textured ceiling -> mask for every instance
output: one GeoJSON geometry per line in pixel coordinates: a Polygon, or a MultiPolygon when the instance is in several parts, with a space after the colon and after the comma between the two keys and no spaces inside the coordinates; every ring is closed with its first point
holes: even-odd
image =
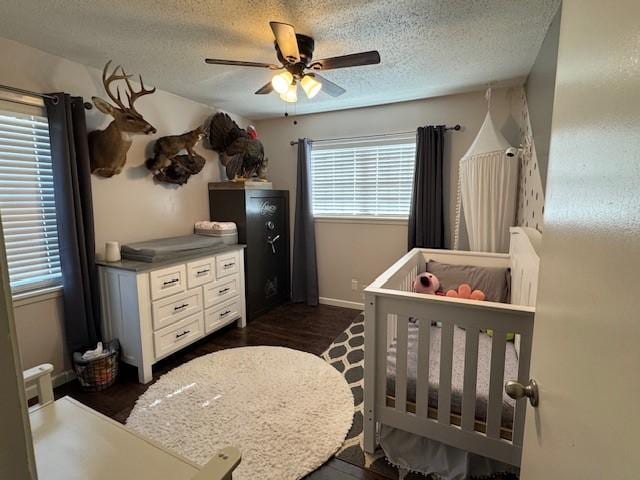
{"type": "Polygon", "coordinates": [[[477,89],[488,83],[519,79],[528,74],[559,0],[514,1],[510,0],[390,0],[386,1],[340,0],[2,0],[0,35],[84,64],[101,68],[109,58],[124,65],[130,73],[142,73],[147,84],[251,118],[260,118],[282,115],[286,105],[275,95],[257,96],[252,93],[270,79],[270,71],[259,69],[207,65],[202,62],[205,57],[274,62],[273,38],[268,22],[274,20],[293,24],[298,32],[313,36],[316,40],[315,59],[374,49],[380,50],[382,64],[325,72],[326,77],[347,89],[347,93],[336,99],[321,93],[312,100],[302,98],[295,107],[289,106],[289,113],[307,113],[401,101],[477,89]]]}

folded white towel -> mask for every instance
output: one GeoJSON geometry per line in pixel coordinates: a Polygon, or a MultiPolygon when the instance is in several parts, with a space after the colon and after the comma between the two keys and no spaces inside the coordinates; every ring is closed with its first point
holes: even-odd
{"type": "Polygon", "coordinates": [[[82,356],[82,360],[89,360],[98,358],[104,355],[105,355],[106,352],[104,351],[102,342],[98,342],[97,345],[96,349],[86,351],[82,356]]]}
{"type": "Polygon", "coordinates": [[[233,222],[226,222],[204,221],[199,221],[195,223],[194,229],[199,230],[224,231],[230,231],[236,230],[236,224],[233,222]]]}

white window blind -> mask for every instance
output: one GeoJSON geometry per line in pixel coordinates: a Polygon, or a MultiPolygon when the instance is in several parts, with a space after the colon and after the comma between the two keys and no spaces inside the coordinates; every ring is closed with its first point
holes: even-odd
{"type": "Polygon", "coordinates": [[[52,164],[47,117],[23,114],[0,109],[0,212],[4,234],[11,287],[14,293],[40,288],[60,283],[61,275],[54,197],[52,164]]]}
{"type": "Polygon", "coordinates": [[[311,160],[312,192],[313,212],[315,216],[408,217],[410,205],[415,159],[415,135],[398,135],[381,137],[373,139],[362,138],[339,143],[317,142],[313,144],[311,160]]]}

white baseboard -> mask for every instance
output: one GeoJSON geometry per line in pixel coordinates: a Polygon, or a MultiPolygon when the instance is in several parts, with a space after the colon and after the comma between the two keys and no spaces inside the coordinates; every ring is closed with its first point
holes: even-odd
{"type": "Polygon", "coordinates": [[[346,308],[364,310],[364,304],[362,303],[344,300],[324,297],[319,297],[319,303],[321,304],[341,307],[346,308]]]}
{"type": "MultiPolygon", "coordinates": [[[[51,376],[52,377],[52,383],[54,388],[58,387],[75,379],[76,377],[75,373],[71,370],[67,370],[51,376]]],[[[37,397],[37,385],[30,385],[26,390],[26,396],[28,400],[37,397]]]]}

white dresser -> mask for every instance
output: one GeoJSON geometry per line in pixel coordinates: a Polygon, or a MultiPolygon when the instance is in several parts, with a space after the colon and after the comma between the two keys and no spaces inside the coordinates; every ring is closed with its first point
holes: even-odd
{"type": "Polygon", "coordinates": [[[150,263],[124,260],[112,263],[98,262],[101,296],[102,330],[105,341],[116,337],[121,345],[123,361],[138,368],[139,381],[146,384],[152,380],[152,364],[234,321],[241,328],[246,327],[243,245],[230,245],[204,255],[183,258],[179,260],[150,263]]]}

